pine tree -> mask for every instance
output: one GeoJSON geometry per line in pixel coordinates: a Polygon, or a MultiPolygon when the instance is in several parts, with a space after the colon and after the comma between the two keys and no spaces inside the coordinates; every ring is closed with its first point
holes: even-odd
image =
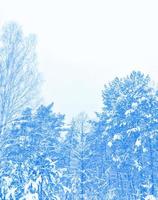
{"type": "Polygon", "coordinates": [[[35,113],[28,109],[23,112],[22,116],[15,121],[12,128],[8,133],[4,135],[4,144],[3,155],[1,159],[1,168],[2,170],[1,183],[5,189],[1,188],[1,193],[6,199],[6,195],[8,195],[10,190],[14,191],[12,195],[14,195],[15,199],[25,199],[29,198],[42,199],[46,199],[63,198],[65,194],[61,180],[64,175],[65,170],[58,167],[60,161],[61,149],[60,137],[60,133],[62,129],[64,116],[60,114],[56,114],[52,112],[52,104],[48,106],[43,106],[39,107],[35,113]],[[4,185],[5,178],[9,179],[8,185],[4,185]]]}
{"type": "MultiPolygon", "coordinates": [[[[107,86],[105,86],[103,93],[103,103],[104,105],[102,114],[98,114],[98,122],[94,123],[95,131],[100,137],[98,145],[101,147],[104,143],[104,153],[106,161],[108,161],[102,164],[109,170],[109,185],[112,181],[112,187],[114,191],[113,199],[142,199],[149,194],[155,194],[153,170],[157,165],[153,163],[158,159],[153,158],[153,148],[157,143],[157,123],[155,111],[157,111],[158,105],[155,90],[150,85],[150,78],[139,72],[132,72],[130,75],[122,79],[117,78],[107,86]],[[103,143],[101,142],[101,138],[103,138],[103,143]],[[150,190],[150,182],[152,186],[150,190]],[[109,166],[106,166],[107,162],[109,166]]],[[[103,151],[99,151],[102,159],[103,155],[103,151]]]]}
{"type": "Polygon", "coordinates": [[[65,144],[67,148],[67,155],[69,159],[67,169],[68,167],[68,175],[70,178],[70,185],[72,185],[71,190],[71,194],[68,198],[74,200],[81,199],[92,199],[92,194],[91,188],[92,190],[92,185],[91,185],[93,177],[92,176],[90,164],[90,160],[91,154],[90,150],[89,139],[91,134],[90,130],[91,130],[89,121],[87,115],[84,113],[80,113],[77,117],[72,120],[66,139],[65,144]]]}

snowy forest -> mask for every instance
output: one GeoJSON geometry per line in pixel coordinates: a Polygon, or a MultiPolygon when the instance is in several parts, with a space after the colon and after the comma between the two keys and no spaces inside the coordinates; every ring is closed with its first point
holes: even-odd
{"type": "Polygon", "coordinates": [[[35,35],[24,36],[21,26],[11,21],[1,28],[0,45],[0,200],[154,200],[158,199],[158,89],[148,75],[138,71],[133,71],[125,77],[117,77],[103,87],[102,94],[102,112],[96,112],[94,119],[89,118],[86,113],[74,114],[74,118],[67,124],[64,119],[66,115],[54,112],[54,105],[51,101],[49,105],[43,105],[40,96],[41,75],[38,71],[38,66],[36,48],[37,41],[35,35]]]}

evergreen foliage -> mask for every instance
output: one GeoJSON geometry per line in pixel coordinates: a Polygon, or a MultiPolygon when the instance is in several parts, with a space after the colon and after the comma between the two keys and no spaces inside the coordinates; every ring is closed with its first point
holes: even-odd
{"type": "Polygon", "coordinates": [[[63,114],[55,114],[53,104],[34,107],[32,103],[33,98],[37,100],[33,94],[37,91],[39,80],[39,75],[36,69],[35,36],[24,37],[21,28],[15,23],[9,23],[3,29],[0,41],[1,46],[0,49],[0,200],[154,200],[158,199],[158,89],[151,84],[150,77],[145,75],[141,72],[135,71],[123,78],[116,78],[104,87],[102,94],[103,102],[103,107],[101,112],[96,114],[96,119],[90,120],[85,113],[81,113],[72,119],[71,124],[65,124],[63,114]]]}

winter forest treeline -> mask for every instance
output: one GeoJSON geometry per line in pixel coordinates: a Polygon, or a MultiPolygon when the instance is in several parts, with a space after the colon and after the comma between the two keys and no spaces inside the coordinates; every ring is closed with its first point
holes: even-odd
{"type": "Polygon", "coordinates": [[[12,22],[5,25],[1,30],[0,45],[0,200],[145,200],[154,200],[158,199],[158,90],[152,83],[149,76],[138,71],[134,71],[126,77],[120,78],[117,77],[103,88],[102,94],[103,104],[102,112],[96,114],[96,119],[89,119],[85,113],[81,113],[72,119],[70,124],[64,124],[64,115],[53,112],[53,104],[45,105],[40,105],[41,96],[37,96],[40,90],[41,75],[38,73],[36,55],[36,37],[33,35],[25,36],[22,31],[21,27],[15,23],[12,22]]]}

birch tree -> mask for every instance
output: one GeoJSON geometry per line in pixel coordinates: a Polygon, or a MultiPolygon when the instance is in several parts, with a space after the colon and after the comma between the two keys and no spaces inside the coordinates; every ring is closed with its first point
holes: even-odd
{"type": "Polygon", "coordinates": [[[31,34],[25,37],[20,26],[14,22],[10,22],[3,27],[1,31],[0,44],[0,126],[1,134],[3,133],[5,128],[9,125],[9,123],[13,121],[21,111],[29,105],[36,99],[37,95],[37,91],[39,84],[39,74],[36,67],[37,63],[36,54],[36,37],[31,34]]]}

